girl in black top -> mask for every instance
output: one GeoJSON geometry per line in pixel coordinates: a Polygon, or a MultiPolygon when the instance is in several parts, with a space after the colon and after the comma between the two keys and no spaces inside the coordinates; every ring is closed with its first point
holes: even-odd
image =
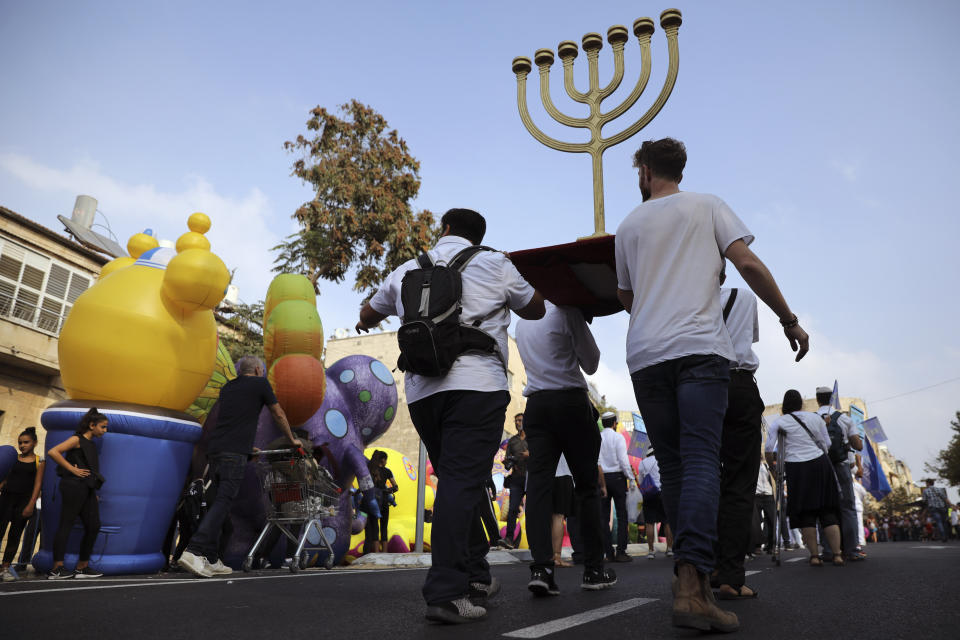
{"type": "Polygon", "coordinates": [[[61,477],[59,489],[63,500],[59,526],[53,541],[53,566],[47,579],[88,578],[100,577],[102,573],[96,572],[89,567],[89,560],[100,526],[98,497],[96,491],[104,481],[99,471],[98,453],[91,439],[103,436],[107,430],[108,418],[92,407],[81,419],[76,433],[49,451],[47,455],[59,465],[57,472],[61,477]],[[67,572],[63,567],[68,537],[78,515],[82,520],[84,531],[79,553],[79,559],[74,572],[67,572]]]}
{"type": "Polygon", "coordinates": [[[41,486],[44,464],[34,452],[38,441],[35,427],[29,427],[18,436],[18,446],[20,453],[14,466],[4,482],[0,483],[0,536],[1,539],[9,523],[9,533],[0,571],[4,582],[16,580],[16,576],[9,568],[18,549],[22,532],[27,521],[32,517],[41,486]]]}

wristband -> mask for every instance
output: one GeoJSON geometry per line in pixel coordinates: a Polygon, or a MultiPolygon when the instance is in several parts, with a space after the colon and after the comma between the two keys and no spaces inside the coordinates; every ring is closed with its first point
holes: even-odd
{"type": "Polygon", "coordinates": [[[798,317],[794,314],[790,319],[785,321],[781,319],[779,321],[784,329],[788,329],[797,326],[799,323],[798,317]]]}

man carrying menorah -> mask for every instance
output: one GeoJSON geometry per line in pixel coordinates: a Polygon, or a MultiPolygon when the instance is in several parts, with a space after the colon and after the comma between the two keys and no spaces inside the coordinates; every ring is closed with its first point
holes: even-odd
{"type": "Polygon", "coordinates": [[[763,262],[747,246],[755,238],[731,209],[717,196],[679,191],[686,160],[685,146],[674,138],[644,142],[634,157],[643,202],[618,227],[615,242],[618,296],[630,319],[626,343],[628,365],[638,405],[659,462],[664,507],[673,533],[677,583],[674,591],[673,626],[729,632],[740,628],[736,614],[718,608],[710,590],[709,577],[715,566],[722,424],[728,401],[729,369],[735,353],[721,313],[718,279],[725,257],[730,259],[749,286],[778,316],[798,361],[808,352],[808,338],[763,262]]]}

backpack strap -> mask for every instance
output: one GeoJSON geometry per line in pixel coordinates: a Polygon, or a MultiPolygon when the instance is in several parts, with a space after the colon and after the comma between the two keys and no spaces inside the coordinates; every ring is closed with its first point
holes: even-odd
{"type": "Polygon", "coordinates": [[[455,255],[448,263],[449,268],[462,272],[470,261],[481,251],[495,251],[493,248],[482,245],[473,245],[462,250],[455,255]]]}
{"type": "Polygon", "coordinates": [[[417,257],[417,261],[418,265],[421,269],[426,269],[430,268],[434,266],[434,262],[426,252],[424,252],[417,257]]]}
{"type": "Polygon", "coordinates": [[[816,445],[823,453],[828,455],[828,451],[820,441],[815,438],[815,437],[809,429],[794,413],[788,414],[797,422],[814,442],[816,445]]]}
{"type": "Polygon", "coordinates": [[[735,301],[737,297],[738,290],[737,288],[733,288],[730,293],[728,300],[723,310],[723,319],[724,323],[726,323],[735,301]]]}

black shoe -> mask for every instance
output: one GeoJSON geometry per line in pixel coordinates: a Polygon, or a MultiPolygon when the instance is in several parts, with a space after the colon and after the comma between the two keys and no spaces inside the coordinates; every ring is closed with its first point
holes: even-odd
{"type": "Polygon", "coordinates": [[[486,609],[472,604],[468,598],[464,597],[451,601],[428,606],[425,616],[429,621],[449,624],[458,624],[478,621],[486,616],[486,609]]]}
{"type": "Polygon", "coordinates": [[[48,572],[47,577],[48,580],[56,580],[73,579],[77,573],[67,570],[62,566],[48,572]]]}
{"type": "Polygon", "coordinates": [[[512,550],[516,549],[516,545],[511,541],[507,539],[502,539],[498,545],[500,549],[508,550],[512,550]]]}
{"type": "Polygon", "coordinates": [[[94,570],[88,566],[86,567],[75,571],[73,576],[77,579],[84,579],[99,578],[103,576],[103,573],[94,570]]]}
{"type": "Polygon", "coordinates": [[[601,590],[610,588],[617,583],[616,573],[611,568],[589,569],[585,570],[581,586],[585,590],[601,590]]]}
{"type": "Polygon", "coordinates": [[[533,594],[538,596],[559,595],[560,591],[554,579],[553,571],[545,568],[531,569],[531,578],[528,584],[528,588],[533,594]]]}
{"type": "Polygon", "coordinates": [[[624,552],[625,553],[618,553],[614,559],[614,562],[621,563],[628,563],[633,561],[633,558],[624,552]]]}

